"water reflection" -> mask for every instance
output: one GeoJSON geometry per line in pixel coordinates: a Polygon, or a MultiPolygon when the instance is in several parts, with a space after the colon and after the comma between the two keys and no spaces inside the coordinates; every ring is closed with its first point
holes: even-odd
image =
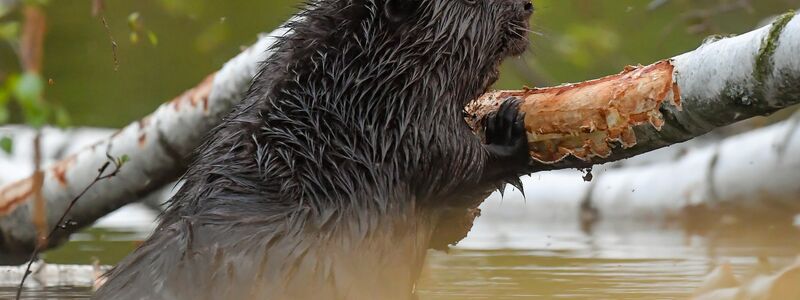
{"type": "Polygon", "coordinates": [[[466,246],[479,250],[457,250],[449,255],[433,252],[420,289],[424,299],[684,299],[699,285],[705,274],[724,261],[732,264],[736,272],[746,279],[767,272],[774,272],[790,263],[800,251],[800,231],[789,222],[716,225],[698,232],[688,232],[679,227],[658,227],[639,224],[600,224],[589,232],[581,231],[577,225],[574,229],[543,224],[536,230],[531,230],[528,224],[513,222],[496,222],[476,228],[476,240],[466,240],[466,246]],[[506,249],[490,250],[491,245],[502,245],[506,249]]]}
{"type": "MultiPolygon", "coordinates": [[[[421,299],[684,299],[698,286],[704,275],[721,262],[730,262],[738,274],[753,276],[758,272],[778,270],[790,262],[800,251],[800,231],[789,222],[777,224],[746,224],[720,226],[698,233],[688,232],[681,227],[645,226],[641,224],[598,224],[589,232],[581,230],[579,226],[554,225],[550,223],[535,224],[511,220],[501,221],[488,219],[478,223],[471,236],[449,254],[432,252],[418,289],[421,299]]],[[[95,257],[106,263],[113,263],[135,247],[137,242],[146,235],[146,230],[113,230],[94,228],[74,237],[66,247],[46,254],[46,260],[56,263],[89,263],[95,257]]],[[[78,287],[32,287],[26,290],[25,299],[72,299],[89,297],[91,289],[78,287]]],[[[0,299],[12,298],[16,289],[12,287],[0,288],[0,299]]]]}

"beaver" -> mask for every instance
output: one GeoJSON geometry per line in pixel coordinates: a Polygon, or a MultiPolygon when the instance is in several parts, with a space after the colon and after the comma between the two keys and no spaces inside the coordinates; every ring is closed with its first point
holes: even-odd
{"type": "Polygon", "coordinates": [[[307,4],[287,26],[289,32],[277,42],[241,103],[206,137],[184,177],[184,182],[165,211],[154,234],[106,275],[106,283],[96,292],[95,299],[414,299],[416,282],[428,250],[461,238],[445,229],[469,214],[484,194],[529,172],[530,159],[518,99],[507,99],[485,123],[485,140],[478,139],[464,121],[464,106],[483,93],[497,80],[499,65],[504,58],[522,54],[528,46],[527,25],[534,8],[530,0],[316,0],[307,4]]]}

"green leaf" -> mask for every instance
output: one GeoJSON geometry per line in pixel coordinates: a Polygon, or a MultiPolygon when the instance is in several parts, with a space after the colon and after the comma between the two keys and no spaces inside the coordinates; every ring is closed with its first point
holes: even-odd
{"type": "Polygon", "coordinates": [[[8,79],[13,80],[12,83],[14,96],[21,102],[34,102],[40,100],[44,89],[44,82],[41,76],[35,73],[27,72],[21,76],[8,79]]]}
{"type": "Polygon", "coordinates": [[[13,141],[10,137],[4,136],[0,138],[0,150],[7,153],[7,154],[11,154],[13,149],[13,141]]]}
{"type": "Polygon", "coordinates": [[[41,127],[47,123],[48,115],[48,110],[45,104],[42,100],[42,96],[45,85],[43,79],[37,73],[26,72],[21,76],[9,78],[11,84],[13,88],[13,93],[18,103],[22,109],[26,122],[30,125],[36,127],[41,127]]]}
{"type": "Polygon", "coordinates": [[[129,156],[127,154],[123,154],[123,155],[117,158],[117,162],[116,163],[118,168],[122,167],[125,163],[129,162],[130,160],[129,156]]]}
{"type": "Polygon", "coordinates": [[[47,124],[48,116],[48,111],[46,107],[40,103],[36,103],[35,105],[27,106],[23,106],[23,113],[25,118],[25,122],[29,125],[36,128],[40,128],[47,124]]]}
{"type": "Polygon", "coordinates": [[[140,27],[140,13],[138,12],[132,12],[128,17],[128,25],[131,31],[138,31],[140,27]]]}
{"type": "Polygon", "coordinates": [[[148,31],[147,36],[148,34],[148,38],[151,44],[151,45],[156,46],[158,45],[158,38],[154,32],[152,31],[148,31]]]}

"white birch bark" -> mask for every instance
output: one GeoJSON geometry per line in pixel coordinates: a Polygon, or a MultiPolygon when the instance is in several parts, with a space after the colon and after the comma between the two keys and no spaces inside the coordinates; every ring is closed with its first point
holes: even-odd
{"type": "Polygon", "coordinates": [[[699,206],[726,210],[730,209],[756,215],[793,214],[800,213],[800,152],[800,133],[795,119],[787,121],[726,139],[719,144],[694,150],[677,161],[610,171],[599,175],[591,190],[588,199],[604,218],[615,218],[635,215],[652,220],[653,218],[678,217],[688,208],[699,206]]]}
{"type": "MultiPolygon", "coordinates": [[[[117,130],[102,128],[75,128],[63,129],[48,127],[42,129],[41,147],[42,161],[42,166],[48,166],[112,135],[117,130]]],[[[13,142],[10,154],[0,150],[0,185],[25,178],[33,173],[33,141],[36,135],[36,130],[27,126],[9,125],[0,127],[0,137],[9,137],[13,142]]]]}

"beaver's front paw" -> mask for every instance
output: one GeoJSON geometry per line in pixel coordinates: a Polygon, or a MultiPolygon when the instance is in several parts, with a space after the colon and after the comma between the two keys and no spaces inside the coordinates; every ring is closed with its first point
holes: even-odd
{"type": "Polygon", "coordinates": [[[503,191],[503,183],[510,183],[522,191],[522,187],[519,176],[530,173],[530,165],[531,161],[524,122],[524,113],[519,111],[521,101],[513,96],[503,102],[497,111],[488,117],[485,128],[486,143],[485,147],[488,152],[489,157],[484,169],[484,180],[495,182],[499,191],[503,191]]]}
{"type": "Polygon", "coordinates": [[[486,143],[486,147],[490,154],[491,159],[496,163],[505,164],[523,164],[526,169],[530,160],[527,138],[524,123],[525,114],[519,111],[521,101],[515,97],[509,97],[502,103],[497,112],[490,114],[487,120],[485,129],[486,143]]]}

